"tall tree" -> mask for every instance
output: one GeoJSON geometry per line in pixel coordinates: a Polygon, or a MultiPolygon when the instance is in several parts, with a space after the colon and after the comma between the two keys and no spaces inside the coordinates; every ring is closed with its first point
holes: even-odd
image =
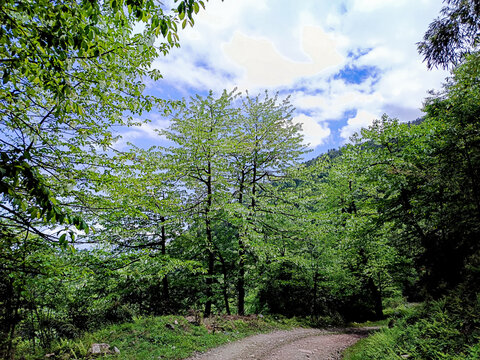
{"type": "MultiPolygon", "coordinates": [[[[171,168],[167,163],[162,149],[151,148],[146,150],[134,146],[131,150],[118,155],[113,160],[116,166],[98,175],[97,182],[104,186],[98,188],[98,192],[90,196],[86,205],[91,210],[90,221],[103,229],[85,238],[91,242],[112,244],[120,252],[128,252],[142,249],[166,264],[171,260],[167,255],[167,244],[182,227],[183,215],[182,203],[183,199],[180,188],[181,180],[174,171],[167,171],[171,168]]],[[[164,313],[169,311],[170,306],[168,278],[166,274],[162,280],[162,290],[156,313],[164,313]]]]}
{"type": "MultiPolygon", "coordinates": [[[[193,16],[204,2],[191,0],[179,1],[177,8],[170,12],[160,3],[149,0],[127,0],[111,1],[67,0],[55,1],[5,0],[0,5],[0,71],[2,78],[0,88],[0,244],[6,254],[17,254],[16,248],[24,248],[20,242],[39,238],[67,246],[67,236],[58,232],[60,223],[74,236],[73,226],[88,232],[88,226],[82,218],[74,214],[74,210],[83,211],[85,203],[85,193],[96,191],[96,175],[112,165],[108,157],[108,149],[114,140],[112,127],[135,124],[133,117],[151,109],[153,105],[163,102],[143,94],[143,78],[159,79],[160,73],[149,66],[158,55],[168,53],[169,49],[178,45],[177,24],[193,23],[193,16]],[[143,22],[144,30],[138,33],[134,27],[143,22]],[[156,37],[163,37],[159,44],[155,46],[156,37]],[[49,224],[54,230],[48,231],[49,224]]],[[[2,349],[0,357],[11,357],[11,349],[2,349]]],[[[33,247],[42,252],[46,246],[33,247]]],[[[12,266],[22,261],[11,261],[12,266]]]]}
{"type": "Polygon", "coordinates": [[[215,248],[213,232],[213,223],[220,209],[225,205],[226,197],[226,169],[228,169],[227,154],[229,143],[230,126],[236,115],[236,110],[231,107],[234,95],[225,91],[217,100],[212,92],[205,98],[197,96],[184,103],[174,115],[169,129],[161,132],[166,138],[175,144],[168,149],[169,160],[177,173],[181,174],[184,179],[184,185],[191,193],[192,208],[196,211],[191,215],[200,216],[204,225],[204,245],[208,256],[207,263],[208,271],[206,279],[206,289],[205,316],[209,317],[212,311],[213,286],[215,271],[215,248]]]}
{"type": "Polygon", "coordinates": [[[250,97],[248,94],[241,99],[241,114],[234,129],[234,134],[238,140],[234,149],[230,154],[233,171],[231,178],[232,186],[239,205],[239,219],[244,219],[239,223],[238,242],[239,251],[237,288],[238,296],[238,314],[243,315],[245,311],[245,264],[249,229],[260,233],[259,226],[256,222],[259,192],[265,192],[267,183],[280,179],[286,175],[286,169],[298,162],[302,154],[306,152],[300,132],[301,126],[293,122],[292,117],[293,109],[289,102],[288,98],[282,101],[278,100],[278,95],[271,97],[266,92],[264,96],[250,97]]]}

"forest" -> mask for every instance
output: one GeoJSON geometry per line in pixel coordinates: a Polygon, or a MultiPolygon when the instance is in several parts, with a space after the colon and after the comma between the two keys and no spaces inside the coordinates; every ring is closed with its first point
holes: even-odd
{"type": "Polygon", "coordinates": [[[198,314],[205,318],[218,315],[274,314],[307,319],[320,326],[388,319],[390,327],[368,338],[353,359],[400,359],[403,353],[415,359],[479,359],[480,353],[480,56],[478,46],[480,6],[474,1],[447,0],[442,16],[433,22],[418,47],[428,66],[452,69],[442,88],[425,98],[422,119],[395,119],[386,114],[353,136],[348,144],[306,162],[301,126],[292,121],[293,108],[288,99],[266,92],[254,95],[236,90],[197,96],[173,102],[144,93],[144,78],[159,80],[161,75],[149,65],[158,56],[179,45],[179,27],[194,26],[194,16],[208,4],[195,0],[179,0],[173,13],[151,0],[84,1],[4,0],[0,12],[0,68],[3,74],[0,89],[0,359],[42,358],[55,344],[113,324],[127,323],[139,317],[198,314]],[[115,150],[116,126],[138,126],[138,118],[154,109],[161,112],[171,125],[157,133],[172,145],[115,150]],[[133,32],[137,22],[146,24],[142,33],[133,32]],[[152,46],[155,37],[165,39],[159,47],[152,46]]]}

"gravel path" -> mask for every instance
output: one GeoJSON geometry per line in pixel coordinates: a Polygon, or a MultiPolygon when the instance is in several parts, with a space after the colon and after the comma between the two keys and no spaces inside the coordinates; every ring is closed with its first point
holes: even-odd
{"type": "Polygon", "coordinates": [[[297,360],[304,359],[327,360],[334,360],[341,359],[341,353],[348,347],[353,345],[360,339],[368,335],[375,328],[347,329],[337,329],[333,331],[329,331],[316,329],[302,329],[301,328],[288,331],[277,331],[266,334],[260,334],[248,337],[191,357],[186,360],[297,360]]]}

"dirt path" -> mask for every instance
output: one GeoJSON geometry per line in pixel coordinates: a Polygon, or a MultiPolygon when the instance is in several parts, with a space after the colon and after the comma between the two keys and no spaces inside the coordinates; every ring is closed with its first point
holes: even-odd
{"type": "Polygon", "coordinates": [[[338,329],[334,331],[330,331],[314,329],[302,329],[300,328],[288,331],[276,331],[271,333],[254,335],[246,338],[211,350],[205,353],[194,356],[186,360],[297,360],[304,359],[327,360],[336,360],[341,358],[342,351],[355,343],[360,339],[368,335],[375,328],[349,329],[338,329]]]}

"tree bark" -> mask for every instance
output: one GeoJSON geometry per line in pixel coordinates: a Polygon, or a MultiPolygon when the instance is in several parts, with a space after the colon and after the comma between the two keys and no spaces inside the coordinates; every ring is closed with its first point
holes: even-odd
{"type": "Polygon", "coordinates": [[[315,271],[313,278],[313,301],[312,312],[314,317],[317,318],[318,316],[318,307],[317,300],[318,294],[318,279],[319,275],[317,271],[315,271]]]}
{"type": "Polygon", "coordinates": [[[225,309],[227,315],[231,315],[228,294],[228,283],[227,278],[228,280],[228,275],[226,265],[224,258],[220,255],[219,254],[219,258],[222,265],[223,281],[223,293],[225,309]]]}
{"type": "MultiPolygon", "coordinates": [[[[166,241],[167,241],[165,224],[166,220],[164,216],[161,216],[160,219],[162,225],[161,226],[161,252],[162,256],[166,256],[166,241]]],[[[165,275],[162,280],[163,294],[162,293],[164,302],[167,307],[170,301],[169,296],[169,284],[167,275],[165,275]]]]}
{"type": "Polygon", "coordinates": [[[245,315],[245,247],[241,236],[239,236],[239,271],[237,287],[238,295],[238,315],[245,315]]]}
{"type": "Polygon", "coordinates": [[[380,320],[384,319],[382,300],[381,292],[375,284],[372,278],[370,276],[368,279],[367,285],[370,290],[372,297],[373,297],[374,305],[375,316],[376,320],[380,320]]]}
{"type": "Polygon", "coordinates": [[[205,305],[205,309],[204,313],[205,317],[209,317],[211,314],[212,305],[213,289],[214,264],[215,260],[213,246],[213,240],[210,217],[210,212],[212,204],[212,185],[211,166],[211,162],[208,162],[208,175],[206,184],[207,186],[207,200],[205,210],[205,221],[207,242],[208,260],[208,272],[206,280],[206,294],[207,300],[205,305]]]}
{"type": "MultiPolygon", "coordinates": [[[[237,310],[238,315],[245,315],[245,256],[246,252],[245,245],[243,241],[243,236],[245,235],[242,228],[242,231],[239,231],[238,238],[239,253],[238,268],[239,269],[237,283],[237,293],[238,297],[237,310]]],[[[245,176],[245,172],[242,172],[242,175],[239,190],[239,204],[243,206],[243,196],[245,176]]]]}

